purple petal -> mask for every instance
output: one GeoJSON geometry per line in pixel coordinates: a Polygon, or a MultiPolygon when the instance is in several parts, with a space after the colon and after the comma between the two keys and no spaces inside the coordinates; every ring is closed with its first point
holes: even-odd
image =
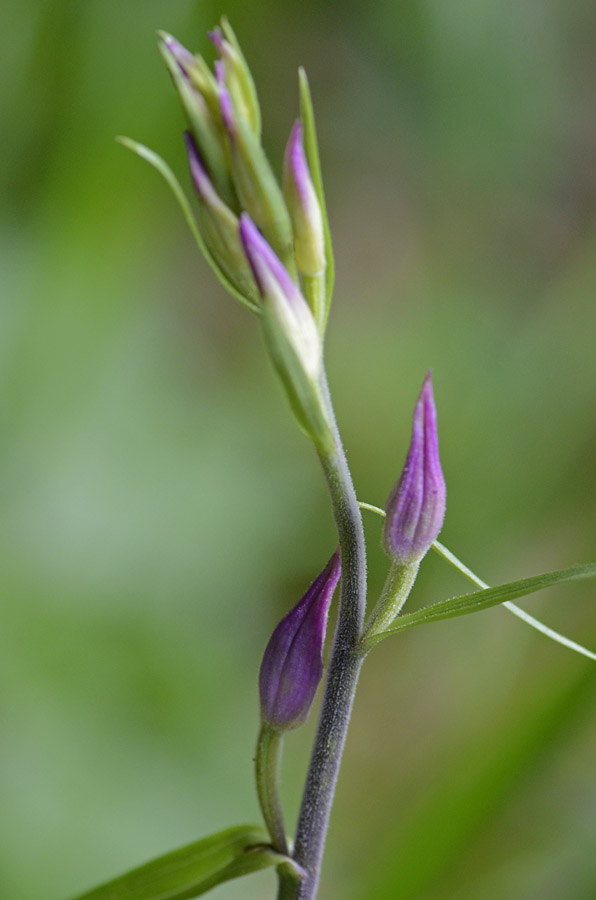
{"type": "Polygon", "coordinates": [[[223,55],[224,49],[224,40],[220,28],[216,28],[208,32],[208,36],[211,41],[220,55],[223,55]]]}
{"type": "Polygon", "coordinates": [[[386,551],[396,563],[409,564],[416,562],[424,556],[441,530],[446,509],[446,488],[439,457],[437,422],[430,371],[426,377],[414,412],[412,438],[405,465],[401,477],[389,496],[386,506],[386,518],[383,541],[386,551]]]}
{"type": "Polygon", "coordinates": [[[266,294],[268,281],[273,278],[290,304],[295,305],[305,303],[296,285],[284,266],[247,213],[243,213],[240,217],[240,238],[245,252],[261,294],[266,294]]]}
{"type": "Polygon", "coordinates": [[[188,75],[188,70],[195,65],[195,58],[193,54],[176,39],[172,36],[164,32],[160,32],[163,44],[165,47],[174,58],[180,69],[184,75],[188,75]]]}
{"type": "Polygon", "coordinates": [[[265,722],[278,729],[295,728],[306,720],[323,672],[323,652],[329,608],[340,574],[339,551],[331,557],[327,566],[314,582],[300,601],[277,626],[266,648],[260,671],[259,681],[262,715],[265,722]]]}
{"type": "Polygon", "coordinates": [[[305,209],[310,206],[313,188],[311,177],[303,145],[303,127],[301,121],[297,120],[292,129],[285,152],[284,165],[288,173],[292,178],[300,201],[305,209]]]}
{"type": "Polygon", "coordinates": [[[235,116],[231,97],[226,84],[225,75],[225,67],[222,60],[216,60],[214,66],[215,74],[218,87],[219,101],[221,114],[224,125],[230,139],[233,139],[236,131],[235,122],[235,116]]]}
{"type": "Polygon", "coordinates": [[[186,131],[184,137],[188,156],[190,172],[193,182],[198,194],[203,200],[208,201],[212,199],[216,192],[202,161],[194,140],[190,132],[186,131]]]}

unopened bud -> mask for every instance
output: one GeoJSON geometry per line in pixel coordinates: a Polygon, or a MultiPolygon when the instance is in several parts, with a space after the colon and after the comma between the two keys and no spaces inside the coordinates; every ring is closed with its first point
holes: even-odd
{"type": "Polygon", "coordinates": [[[213,110],[213,96],[211,87],[205,95],[197,86],[204,74],[204,70],[195,57],[175,39],[165,33],[161,35],[160,50],[168,68],[181,102],[192,134],[209,173],[220,195],[230,204],[234,204],[234,192],[229,174],[226,156],[225,138],[221,124],[213,110]]]}
{"type": "Polygon", "coordinates": [[[265,235],[286,266],[294,267],[293,243],[290,217],[284,201],[281,189],[269,164],[263,148],[243,117],[237,114],[231,96],[224,62],[218,59],[214,66],[218,89],[221,117],[227,133],[233,183],[242,209],[246,210],[265,235]]]}
{"type": "Polygon", "coordinates": [[[239,238],[238,218],[218,195],[208,175],[192,136],[186,131],[185,138],[191,176],[199,199],[199,214],[200,229],[206,245],[214,261],[238,292],[255,304],[259,302],[259,296],[251,269],[248,263],[239,238]]]}
{"type": "Polygon", "coordinates": [[[437,424],[431,377],[428,372],[414,411],[412,438],[402,475],[390,494],[386,504],[386,516],[383,539],[384,549],[395,563],[405,565],[417,563],[427,553],[440,531],[443,523],[446,505],[446,488],[439,458],[437,424]]]}
{"type": "Polygon", "coordinates": [[[240,237],[246,256],[251,267],[265,306],[269,309],[287,341],[292,347],[305,373],[311,380],[315,381],[320,371],[322,349],[320,336],[311,311],[300,291],[288,272],[248,215],[244,212],[240,218],[240,237]]]}
{"type": "Polygon", "coordinates": [[[284,159],[283,184],[284,197],[292,220],[295,256],[298,270],[302,275],[315,276],[324,272],[326,266],[324,228],[320,204],[312,180],[303,146],[303,129],[301,121],[297,121],[292,130],[287,146],[284,159]]]}
{"type": "Polygon", "coordinates": [[[243,117],[256,136],[260,136],[261,123],[260,110],[254,82],[235,35],[225,17],[222,21],[222,27],[209,32],[209,37],[219,53],[225,69],[227,86],[238,114],[243,117]]]}
{"type": "Polygon", "coordinates": [[[320,574],[297,605],[289,612],[276,628],[267,646],[261,666],[259,679],[261,711],[263,722],[278,731],[296,728],[306,721],[323,671],[323,652],[329,608],[341,572],[339,552],[335,552],[324,571],[320,574]]]}
{"type": "Polygon", "coordinates": [[[166,32],[160,30],[159,35],[162,41],[164,47],[175,61],[184,75],[188,76],[190,70],[194,67],[196,60],[195,56],[183,45],[175,38],[166,32]]]}

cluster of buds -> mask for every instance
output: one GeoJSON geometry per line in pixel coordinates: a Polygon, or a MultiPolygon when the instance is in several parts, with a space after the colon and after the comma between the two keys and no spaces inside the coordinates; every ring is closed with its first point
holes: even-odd
{"type": "Polygon", "coordinates": [[[319,392],[323,339],[331,292],[332,262],[310,97],[304,72],[300,73],[301,116],[292,129],[285,155],[282,181],[278,183],[261,144],[261,115],[254,82],[237,40],[226,19],[209,35],[218,55],[212,71],[202,56],[192,54],[171,35],[160,33],[160,47],[184,110],[188,127],[185,137],[191,176],[198,199],[198,227],[206,255],[224,285],[261,316],[269,353],[283,382],[300,425],[313,437],[320,437],[324,424],[319,392]]]}
{"type": "MultiPolygon", "coordinates": [[[[306,75],[300,70],[300,118],[292,127],[285,154],[281,181],[276,178],[261,143],[261,112],[252,76],[230,24],[225,19],[209,35],[218,56],[212,70],[202,56],[193,54],[170,35],[161,32],[160,47],[188,121],[185,139],[191,177],[198,200],[197,228],[200,246],[224,286],[260,316],[268,352],[281,379],[299,424],[321,446],[330,433],[322,387],[322,347],[333,281],[333,261],[322,186],[312,106],[306,75]]],[[[392,563],[385,590],[367,625],[369,633],[387,627],[400,610],[415,579],[420,562],[441,530],[445,509],[445,484],[439,460],[435,409],[430,374],[425,381],[414,412],[412,439],[402,475],[387,499],[383,545],[392,563]]],[[[278,625],[266,650],[260,674],[261,709],[264,725],[280,733],[305,721],[322,673],[322,652],[329,606],[341,570],[337,553],[298,604],[278,625]]]]}

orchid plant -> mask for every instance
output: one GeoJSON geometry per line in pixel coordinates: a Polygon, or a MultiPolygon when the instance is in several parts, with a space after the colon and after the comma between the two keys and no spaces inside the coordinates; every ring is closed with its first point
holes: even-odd
{"type": "Polygon", "coordinates": [[[221,883],[267,867],[276,867],[279,883],[278,900],[313,900],[317,895],[326,834],[361,666],[376,644],[404,630],[438,620],[469,614],[500,604],[543,634],[594,661],[596,655],[534,619],[513,603],[517,598],[553,585],[596,576],[596,564],[581,565],[490,588],[437,540],[446,512],[446,488],[440,461],[436,411],[431,374],[427,374],[414,410],[411,444],[401,473],[383,509],[358,500],[334,413],[324,362],[324,340],[333,289],[334,266],[309,84],[304,70],[299,71],[299,116],[290,133],[281,181],[276,178],[262,146],[260,108],[252,76],[231,26],[224,18],[210,36],[217,53],[214,70],[169,35],[161,32],[159,46],[188,122],[184,137],[197,207],[192,206],[169,166],[149,148],[123,137],[120,142],[153,165],[166,179],[181,207],[198,246],[224,288],[256,315],[264,332],[265,346],[297,422],[319,457],[337,529],[338,544],[325,568],[274,630],[263,655],[259,681],[261,719],[256,752],[256,789],[265,825],[235,826],[168,854],[83,895],[79,900],[183,900],[199,896],[221,883]],[[338,582],[339,602],[319,720],[294,837],[288,837],[280,798],[281,756],[285,734],[305,723],[323,675],[323,657],[329,609],[338,582]],[[424,559],[431,548],[474,583],[476,590],[409,613],[402,613],[424,559]],[[366,549],[362,508],[385,516],[383,547],[390,561],[386,581],[378,601],[367,606],[366,549]]]}

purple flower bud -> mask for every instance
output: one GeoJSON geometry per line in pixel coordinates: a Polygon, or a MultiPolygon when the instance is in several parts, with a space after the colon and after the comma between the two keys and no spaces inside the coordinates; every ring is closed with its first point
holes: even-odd
{"type": "Polygon", "coordinates": [[[215,47],[220,56],[223,56],[224,52],[224,39],[220,29],[216,27],[211,31],[208,32],[208,36],[211,41],[215,47]]]}
{"type": "Polygon", "coordinates": [[[231,97],[226,84],[226,79],[224,62],[220,59],[215,61],[214,68],[218,88],[219,102],[223,123],[230,140],[234,139],[236,128],[234,111],[231,97]]]}
{"type": "Polygon", "coordinates": [[[314,276],[324,271],[326,264],[324,230],[321,209],[311,176],[303,145],[303,127],[301,122],[297,121],[292,130],[287,146],[284,159],[283,185],[284,195],[292,220],[296,260],[299,271],[307,276],[314,276]]]}
{"type": "Polygon", "coordinates": [[[165,32],[159,32],[163,45],[175,60],[181,71],[185,76],[188,76],[189,70],[196,66],[196,61],[195,56],[174,37],[165,32]]]}
{"type": "Polygon", "coordinates": [[[341,571],[339,551],[336,551],[323,571],[314,582],[300,601],[285,617],[276,628],[266,648],[261,666],[259,680],[262,720],[276,730],[288,730],[305,723],[323,672],[323,652],[329,608],[341,571]]]}
{"type": "Polygon", "coordinates": [[[260,299],[256,284],[239,238],[238,218],[222,199],[216,189],[207,171],[193,137],[188,131],[184,134],[191,176],[200,201],[199,208],[199,223],[201,233],[211,257],[210,261],[236,289],[242,296],[249,300],[253,308],[258,308],[260,299]]]}
{"type": "Polygon", "coordinates": [[[209,37],[216,49],[225,67],[225,79],[228,92],[232,100],[236,114],[244,119],[256,136],[260,138],[260,111],[253,79],[236,38],[225,17],[222,21],[222,28],[216,28],[208,33],[209,37]]]}
{"type": "Polygon", "coordinates": [[[321,339],[313,315],[304,297],[284,266],[259,231],[248,214],[244,213],[240,217],[240,238],[260,292],[301,362],[304,369],[310,378],[316,378],[319,372],[321,359],[321,339]]]}
{"type": "Polygon", "coordinates": [[[384,550],[397,563],[406,565],[416,563],[427,553],[442,527],[446,504],[446,487],[439,459],[436,415],[430,371],[426,377],[414,412],[412,438],[406,461],[401,477],[389,496],[386,505],[386,517],[383,539],[384,550]]]}
{"type": "Polygon", "coordinates": [[[207,203],[221,202],[205,168],[201,159],[194,140],[190,132],[186,131],[184,137],[188,157],[191,176],[195,187],[200,197],[207,203]]]}

